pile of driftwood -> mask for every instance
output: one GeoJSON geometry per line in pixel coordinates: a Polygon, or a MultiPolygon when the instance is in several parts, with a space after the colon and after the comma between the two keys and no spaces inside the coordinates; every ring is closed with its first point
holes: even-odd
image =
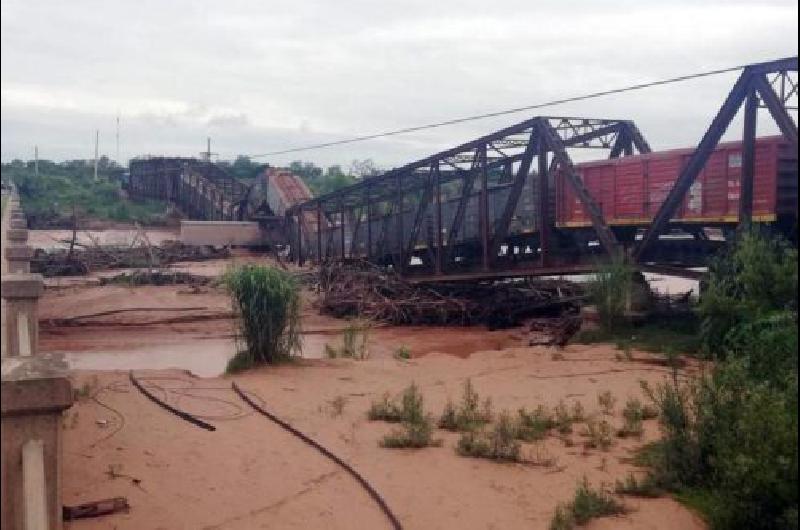
{"type": "Polygon", "coordinates": [[[492,328],[513,327],[532,316],[556,316],[574,312],[584,298],[583,290],[579,285],[568,281],[543,279],[486,283],[437,283],[421,285],[409,283],[395,274],[365,262],[347,263],[333,262],[320,269],[321,312],[338,317],[354,316],[397,324],[424,324],[457,325],[485,324],[492,328]]]}
{"type": "Polygon", "coordinates": [[[84,275],[92,271],[126,268],[154,268],[161,267],[177,262],[227,258],[230,254],[228,249],[202,246],[191,246],[170,240],[158,246],[154,246],[144,241],[128,245],[101,245],[96,243],[91,245],[74,243],[67,249],[37,249],[31,262],[31,272],[36,272],[48,277],[84,275]]]}

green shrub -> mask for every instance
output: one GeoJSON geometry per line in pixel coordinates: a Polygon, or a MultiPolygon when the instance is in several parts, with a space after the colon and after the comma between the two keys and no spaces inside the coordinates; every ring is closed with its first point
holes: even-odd
{"type": "Polygon", "coordinates": [[[433,428],[433,423],[430,415],[425,414],[423,404],[424,400],[416,385],[413,383],[405,389],[401,397],[401,404],[398,406],[389,401],[388,395],[384,396],[383,402],[373,405],[369,414],[370,419],[382,419],[386,421],[402,422],[401,429],[394,430],[383,438],[379,443],[380,447],[391,448],[418,448],[439,444],[439,441],[432,438],[433,428]]]}
{"type": "Polygon", "coordinates": [[[520,450],[521,446],[516,440],[516,429],[513,421],[507,412],[501,413],[495,426],[488,432],[482,432],[468,431],[464,432],[458,442],[456,449],[459,455],[507,462],[517,462],[521,460],[520,450]]]}
{"type": "Polygon", "coordinates": [[[731,246],[711,261],[705,287],[700,298],[699,313],[702,318],[701,333],[702,343],[706,353],[720,356],[726,353],[724,342],[729,332],[740,325],[757,320],[775,311],[797,312],[797,249],[791,247],[783,239],[769,237],[754,227],[740,234],[731,246]]]}
{"type": "Polygon", "coordinates": [[[607,421],[603,420],[599,422],[592,420],[586,423],[586,428],[583,434],[589,438],[584,444],[585,447],[595,449],[599,449],[606,451],[612,446],[612,430],[611,426],[607,421]]]}
{"type": "Polygon", "coordinates": [[[604,414],[608,415],[612,415],[616,403],[616,399],[610,391],[606,390],[599,394],[597,399],[600,406],[604,414]]]}
{"type": "Polygon", "coordinates": [[[560,434],[568,434],[572,432],[572,424],[574,420],[573,414],[568,410],[566,404],[561,400],[554,409],[555,425],[560,434]]]}
{"type": "Polygon", "coordinates": [[[642,479],[637,479],[633,473],[629,473],[624,481],[616,480],[615,493],[638,497],[653,498],[663,495],[663,490],[657,486],[656,482],[652,474],[648,474],[642,479]]]}
{"type": "Polygon", "coordinates": [[[528,441],[540,440],[546,436],[548,431],[557,425],[551,413],[542,405],[540,405],[534,410],[529,412],[524,408],[518,409],[517,428],[517,438],[521,440],[528,441]]]}
{"type": "Polygon", "coordinates": [[[300,350],[300,305],[299,288],[293,276],[281,270],[269,267],[249,265],[228,270],[224,276],[224,283],[231,295],[237,318],[238,329],[237,340],[244,348],[242,355],[248,359],[236,361],[239,366],[266,363],[272,364],[287,359],[300,350]]]}
{"type": "Polygon", "coordinates": [[[659,485],[678,491],[694,491],[691,497],[704,509],[714,529],[750,528],[755,530],[780,527],[781,522],[792,518],[797,505],[798,460],[797,455],[797,374],[787,374],[785,382],[779,386],[751,379],[745,362],[730,359],[716,367],[712,373],[680,387],[670,384],[663,384],[649,392],[659,408],[663,435],[658,458],[654,463],[654,475],[659,485]]]}
{"type": "Polygon", "coordinates": [[[573,500],[566,504],[561,504],[557,506],[550,524],[550,530],[571,530],[577,525],[584,525],[594,518],[605,517],[627,513],[628,508],[603,489],[591,489],[585,476],[576,489],[573,500]]]}
{"type": "Polygon", "coordinates": [[[464,432],[474,430],[491,421],[492,417],[491,406],[491,400],[487,398],[481,407],[480,401],[480,397],[474,388],[469,377],[465,382],[461,403],[456,407],[452,402],[448,401],[438,423],[439,427],[447,430],[464,432]]]}
{"type": "Polygon", "coordinates": [[[378,420],[396,423],[403,422],[417,423],[426,417],[423,410],[423,397],[414,382],[405,389],[401,395],[399,404],[394,400],[390,399],[390,395],[386,392],[380,402],[373,402],[368,412],[368,418],[373,421],[378,420]]]}
{"type": "Polygon", "coordinates": [[[379,444],[382,448],[421,448],[436,445],[440,445],[441,441],[432,439],[433,427],[432,420],[428,417],[423,418],[425,419],[415,422],[403,422],[401,430],[395,430],[383,437],[379,444]]]}

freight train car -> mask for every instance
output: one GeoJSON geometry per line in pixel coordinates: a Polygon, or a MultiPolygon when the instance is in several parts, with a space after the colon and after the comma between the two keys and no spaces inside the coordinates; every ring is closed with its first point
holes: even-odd
{"type": "MultiPolygon", "coordinates": [[[[692,154],[694,149],[676,149],[635,156],[577,164],[576,169],[592,196],[601,208],[605,221],[612,226],[641,226],[650,224],[692,154]]],[[[691,187],[672,221],[684,224],[711,226],[738,223],[740,187],[742,169],[742,142],[720,143],[691,187]]],[[[798,181],[797,153],[782,136],[760,138],[756,140],[753,209],[753,220],[761,222],[795,223],[797,217],[798,181]]],[[[556,225],[561,228],[591,227],[588,214],[571,187],[563,177],[556,178],[556,225]]]]}

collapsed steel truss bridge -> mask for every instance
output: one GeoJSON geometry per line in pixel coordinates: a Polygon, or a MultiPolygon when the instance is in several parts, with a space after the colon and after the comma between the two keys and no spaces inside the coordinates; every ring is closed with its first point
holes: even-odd
{"type": "Polygon", "coordinates": [[[634,123],[628,120],[560,117],[536,117],[290,208],[287,217],[293,258],[299,262],[338,259],[366,259],[420,280],[443,278],[462,279],[557,274],[591,271],[608,258],[623,257],[646,269],[692,274],[690,268],[704,265],[706,257],[722,243],[703,236],[692,226],[689,241],[663,236],[668,229],[681,228],[672,217],[738,111],[744,104],[741,192],[739,223],[749,223],[752,216],[756,112],[766,107],[787,141],[797,150],[797,126],[789,111],[796,110],[798,58],[794,57],[745,67],[717,114],[663,202],[656,204],[648,226],[610,226],[575,168],[569,152],[576,149],[603,149],[613,158],[650,153],[650,146],[634,123]],[[563,230],[555,225],[555,178],[569,184],[591,221],[591,229],[563,230]]]}

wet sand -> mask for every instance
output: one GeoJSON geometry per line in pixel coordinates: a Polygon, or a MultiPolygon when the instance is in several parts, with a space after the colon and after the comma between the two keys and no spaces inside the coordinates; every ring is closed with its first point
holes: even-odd
{"type": "MultiPolygon", "coordinates": [[[[365,361],[341,360],[305,361],[233,377],[197,379],[177,371],[139,371],[137,376],[157,378],[151,390],[188,412],[201,415],[217,427],[215,432],[206,432],[160,409],[128,385],[126,373],[79,373],[76,385],[89,381],[102,405],[87,399],[76,404],[65,419],[64,503],[70,504],[117,495],[127,496],[132,507],[130,513],[67,524],[70,529],[293,528],[389,528],[388,522],[363,490],[350,477],[306,445],[248,409],[228,387],[233,380],[256,395],[271,410],[351,463],[375,486],[408,529],[469,529],[506,528],[547,529],[555,505],[571,498],[577,482],[586,476],[593,485],[610,485],[633,469],[627,461],[633,449],[657,437],[656,421],[647,421],[644,439],[617,439],[610,451],[583,450],[579,424],[570,438],[571,448],[553,436],[538,444],[523,444],[526,454],[556,459],[550,467],[496,463],[457,456],[454,450],[458,435],[437,430],[443,446],[414,450],[391,450],[378,447],[378,442],[393,426],[365,419],[369,404],[386,392],[396,394],[413,381],[421,388],[427,411],[439,415],[448,398],[458,399],[464,380],[469,377],[482,397],[491,397],[495,410],[580,401],[589,413],[598,415],[597,394],[608,389],[619,399],[611,424],[621,426],[620,410],[627,396],[641,397],[640,378],[655,383],[667,376],[665,369],[646,363],[617,361],[610,346],[567,346],[563,360],[553,360],[550,348],[516,348],[475,353],[465,359],[435,352],[407,362],[377,356],[365,361]],[[339,397],[346,401],[341,415],[336,413],[331,403],[339,397]],[[190,385],[195,390],[168,392],[190,385]]],[[[593,522],[588,529],[698,530],[705,527],[695,515],[669,498],[648,500],[625,499],[632,510],[628,515],[593,522]]]]}

